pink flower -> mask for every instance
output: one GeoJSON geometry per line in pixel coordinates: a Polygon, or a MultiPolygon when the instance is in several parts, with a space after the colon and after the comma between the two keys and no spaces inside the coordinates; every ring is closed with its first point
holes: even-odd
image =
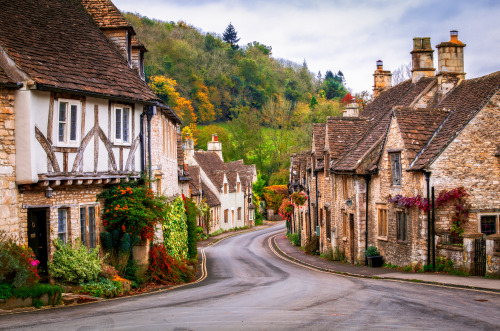
{"type": "Polygon", "coordinates": [[[38,260],[32,260],[31,263],[32,266],[36,266],[41,262],[38,260]]]}

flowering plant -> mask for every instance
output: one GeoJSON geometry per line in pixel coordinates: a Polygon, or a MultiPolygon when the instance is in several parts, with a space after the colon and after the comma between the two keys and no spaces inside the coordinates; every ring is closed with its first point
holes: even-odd
{"type": "Polygon", "coordinates": [[[290,221],[293,213],[293,205],[287,200],[289,199],[283,199],[281,204],[279,208],[279,215],[285,220],[290,221]]]}
{"type": "Polygon", "coordinates": [[[307,200],[308,199],[307,195],[303,192],[296,192],[291,195],[292,202],[296,205],[299,206],[303,206],[307,200]]]}

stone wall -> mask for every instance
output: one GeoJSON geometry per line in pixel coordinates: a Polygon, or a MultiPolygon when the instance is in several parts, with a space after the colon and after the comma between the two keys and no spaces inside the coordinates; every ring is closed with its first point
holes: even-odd
{"type": "Polygon", "coordinates": [[[103,30],[104,33],[113,43],[121,53],[125,60],[128,60],[128,31],[124,29],[119,29],[117,30],[103,30]]]}
{"type": "Polygon", "coordinates": [[[24,241],[23,236],[25,228],[19,220],[19,200],[16,182],[16,178],[15,155],[16,151],[14,130],[15,126],[14,107],[14,89],[0,88],[0,231],[4,231],[12,235],[13,238],[21,243],[24,241]]]}

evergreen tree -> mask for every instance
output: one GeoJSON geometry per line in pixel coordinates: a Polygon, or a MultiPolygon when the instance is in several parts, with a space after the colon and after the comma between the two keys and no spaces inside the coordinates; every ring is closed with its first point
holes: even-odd
{"type": "Polygon", "coordinates": [[[239,42],[240,38],[237,37],[237,32],[231,22],[227,27],[223,34],[223,39],[226,43],[230,43],[230,44],[233,49],[234,50],[238,49],[238,47],[237,43],[239,42]]]}

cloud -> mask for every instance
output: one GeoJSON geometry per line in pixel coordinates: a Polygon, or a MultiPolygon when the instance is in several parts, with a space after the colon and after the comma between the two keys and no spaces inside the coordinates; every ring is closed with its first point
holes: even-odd
{"type": "MultiPolygon", "coordinates": [[[[355,2],[346,0],[318,0],[314,1],[292,0],[256,0],[252,1],[238,0],[185,0],[181,1],[165,0],[143,0],[140,4],[134,0],[113,0],[119,9],[166,21],[184,21],[206,32],[221,34],[230,22],[235,26],[242,45],[255,41],[272,47],[273,56],[301,63],[306,60],[309,68],[313,73],[340,70],[344,73],[348,85],[355,92],[372,89],[376,59],[383,59],[385,69],[393,70],[404,64],[409,63],[413,37],[430,37],[433,47],[440,42],[449,40],[449,30],[459,29],[459,38],[467,44],[465,52],[467,78],[471,78],[490,73],[499,68],[499,57],[495,56],[500,50],[500,25],[491,23],[497,21],[500,13],[500,1],[480,1],[451,0],[433,1],[429,0],[417,1],[364,0],[355,2]]],[[[437,65],[437,53],[435,53],[435,65],[437,65]]]]}

